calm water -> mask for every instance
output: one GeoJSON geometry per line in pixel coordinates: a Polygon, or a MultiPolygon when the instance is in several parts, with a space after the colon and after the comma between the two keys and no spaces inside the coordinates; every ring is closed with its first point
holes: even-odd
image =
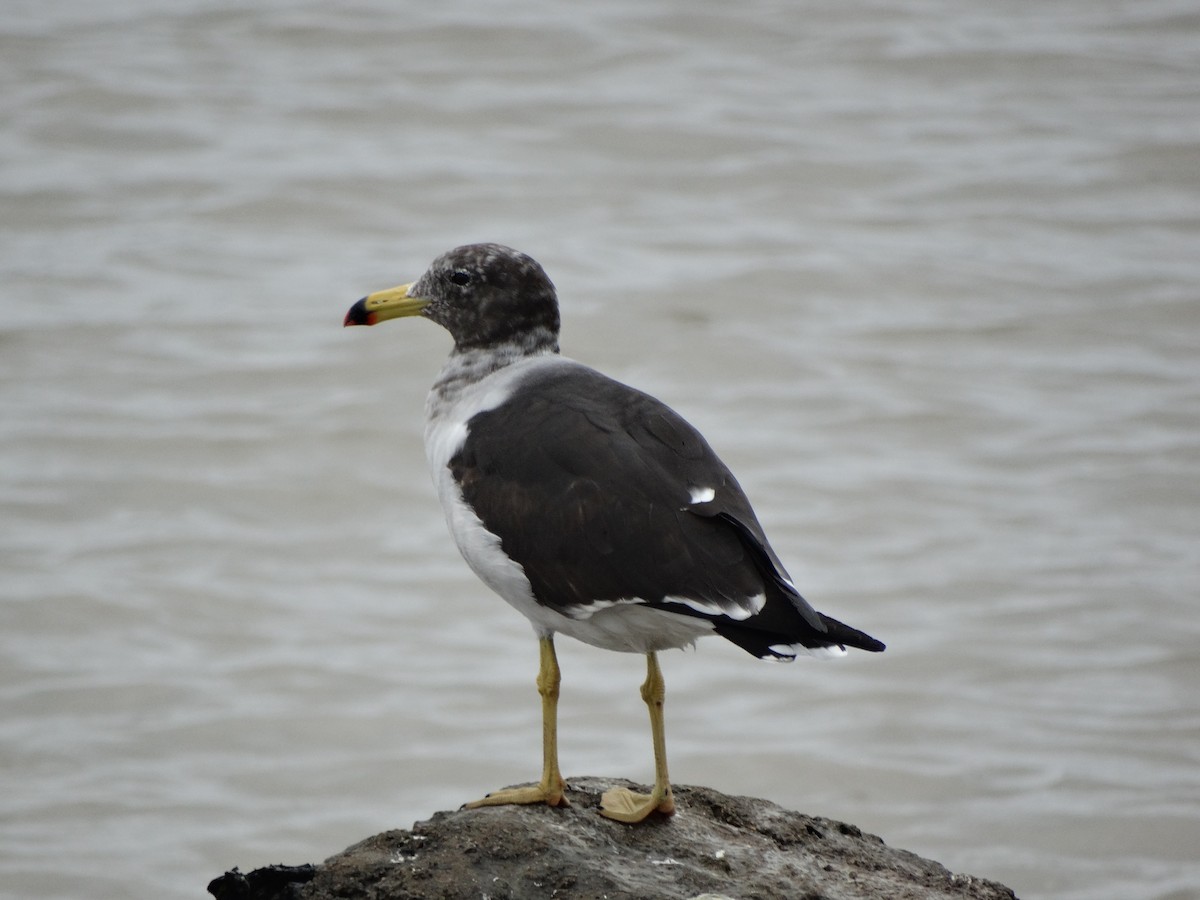
{"type": "MultiPolygon", "coordinates": [[[[815,605],[888,641],[884,656],[770,667],[715,641],[665,657],[672,776],[842,819],[960,870],[1004,880],[1026,898],[1200,897],[1200,620],[1200,17],[1190,0],[1026,4],[614,2],[588,9],[549,2],[359,4],[9,0],[0,27],[0,578],[0,895],[17,898],[195,898],[226,867],[318,860],[361,838],[537,774],[536,648],[525,622],[476,583],[448,541],[419,446],[422,397],[449,344],[428,322],[342,331],[343,310],[363,293],[417,276],[434,254],[467,240],[502,240],[541,259],[561,290],[567,353],[660,395],[700,426],[742,479],[783,558],[815,605]]],[[[562,761],[568,774],[651,776],[639,660],[563,641],[562,761]]]]}

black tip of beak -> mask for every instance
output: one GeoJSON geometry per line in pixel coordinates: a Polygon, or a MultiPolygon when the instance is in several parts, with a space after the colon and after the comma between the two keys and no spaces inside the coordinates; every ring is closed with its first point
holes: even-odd
{"type": "Polygon", "coordinates": [[[373,325],[373,315],[367,311],[366,298],[364,297],[351,306],[346,315],[343,323],[344,327],[355,325],[373,325]]]}

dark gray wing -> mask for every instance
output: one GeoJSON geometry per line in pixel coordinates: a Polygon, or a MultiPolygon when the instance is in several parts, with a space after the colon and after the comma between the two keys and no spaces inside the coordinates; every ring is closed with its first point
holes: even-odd
{"type": "Polygon", "coordinates": [[[449,464],[464,497],[509,556],[522,565],[538,602],[569,615],[579,615],[591,602],[638,599],[652,606],[709,619],[721,634],[758,656],[778,655],[769,646],[794,643],[815,647],[847,642],[844,637],[861,634],[816,612],[797,592],[769,544],[742,488],[697,430],[660,401],[581,365],[534,374],[506,403],[471,418],[465,443],[449,464]]]}

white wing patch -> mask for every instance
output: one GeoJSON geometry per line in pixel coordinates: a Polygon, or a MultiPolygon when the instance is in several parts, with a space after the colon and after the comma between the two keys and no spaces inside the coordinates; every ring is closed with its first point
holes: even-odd
{"type": "Polygon", "coordinates": [[[571,619],[582,620],[587,619],[604,610],[614,607],[646,603],[642,598],[621,598],[613,600],[605,600],[597,599],[585,604],[577,604],[563,608],[563,613],[571,619]]]}
{"type": "Polygon", "coordinates": [[[746,598],[746,605],[736,604],[728,601],[724,602],[682,597],[668,597],[663,600],[668,603],[684,605],[704,615],[721,616],[736,621],[744,621],[759,613],[765,604],[766,600],[765,594],[759,594],[754,596],[746,598]]]}
{"type": "Polygon", "coordinates": [[[716,493],[715,489],[711,487],[701,486],[689,486],[690,504],[696,505],[710,502],[715,499],[716,493]]]}
{"type": "Polygon", "coordinates": [[[783,658],[779,661],[791,661],[796,655],[804,655],[819,659],[830,659],[843,657],[847,655],[846,647],[838,645],[814,648],[809,648],[799,644],[779,644],[768,647],[772,652],[780,654],[783,658]]]}

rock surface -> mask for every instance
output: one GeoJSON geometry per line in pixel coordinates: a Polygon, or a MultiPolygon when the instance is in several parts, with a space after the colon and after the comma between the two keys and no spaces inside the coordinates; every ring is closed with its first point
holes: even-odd
{"type": "Polygon", "coordinates": [[[207,889],[219,900],[408,900],[563,898],[623,900],[662,898],[689,900],[696,898],[847,900],[851,898],[1015,900],[1013,892],[999,883],[950,872],[939,863],[888,846],[851,825],[789,811],[767,801],[725,795],[705,787],[674,786],[678,815],[631,826],[604,819],[597,812],[601,791],[625,781],[579,777],[569,782],[570,809],[507,806],[439,813],[407,830],[388,831],[359,843],[317,866],[274,866],[241,875],[236,869],[214,880],[207,889]]]}

